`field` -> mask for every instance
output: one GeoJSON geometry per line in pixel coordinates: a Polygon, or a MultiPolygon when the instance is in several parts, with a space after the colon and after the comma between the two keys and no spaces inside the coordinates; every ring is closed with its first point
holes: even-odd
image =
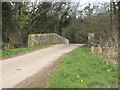
{"type": "Polygon", "coordinates": [[[47,84],[46,88],[117,88],[118,86],[118,69],[117,65],[113,64],[109,62],[107,63],[103,56],[105,55],[101,54],[94,54],[90,52],[89,48],[78,48],[68,56],[64,58],[65,59],[61,62],[59,67],[54,74],[50,76],[48,86],[47,84]]]}

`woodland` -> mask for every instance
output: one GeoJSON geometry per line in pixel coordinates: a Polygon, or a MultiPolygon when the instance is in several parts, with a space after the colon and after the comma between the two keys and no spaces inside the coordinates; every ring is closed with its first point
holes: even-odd
{"type": "Polygon", "coordinates": [[[100,44],[105,52],[113,52],[113,54],[118,51],[118,31],[120,15],[119,11],[120,7],[120,2],[101,3],[96,0],[96,2],[94,3],[90,3],[86,2],[85,4],[81,5],[80,2],[40,2],[37,0],[33,2],[2,2],[2,48],[5,49],[10,49],[27,47],[27,43],[28,35],[31,34],[37,34],[52,33],[56,33],[68,39],[69,39],[70,43],[78,43],[76,44],[82,43],[87,44],[88,42],[88,33],[95,33],[95,37],[94,44],[100,44]]]}

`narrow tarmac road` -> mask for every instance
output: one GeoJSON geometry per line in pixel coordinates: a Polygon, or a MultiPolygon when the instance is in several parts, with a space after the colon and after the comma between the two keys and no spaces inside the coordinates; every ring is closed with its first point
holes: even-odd
{"type": "Polygon", "coordinates": [[[0,67],[2,64],[2,88],[12,88],[19,83],[29,77],[32,76],[41,70],[45,67],[49,65],[60,57],[67,53],[68,53],[77,48],[83,46],[83,44],[60,44],[56,45],[52,45],[51,47],[49,47],[39,50],[25,54],[24,55],[11,58],[4,60],[0,62],[0,67]]]}

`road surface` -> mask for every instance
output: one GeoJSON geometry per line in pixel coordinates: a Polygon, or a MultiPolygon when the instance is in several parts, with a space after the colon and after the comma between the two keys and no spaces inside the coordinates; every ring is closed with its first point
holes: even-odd
{"type": "Polygon", "coordinates": [[[2,88],[12,88],[17,84],[29,77],[35,74],[44,68],[44,67],[49,65],[58,58],[62,56],[67,53],[68,53],[77,48],[83,46],[83,44],[59,44],[55,45],[50,46],[52,47],[43,48],[43,49],[32,52],[19,56],[11,58],[1,61],[0,62],[0,68],[2,64],[2,88]]]}

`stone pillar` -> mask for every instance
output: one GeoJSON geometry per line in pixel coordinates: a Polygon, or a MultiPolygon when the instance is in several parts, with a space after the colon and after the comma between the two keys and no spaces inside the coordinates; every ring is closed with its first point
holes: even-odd
{"type": "Polygon", "coordinates": [[[92,45],[96,43],[94,42],[95,40],[95,34],[93,33],[89,33],[88,36],[88,45],[92,45]]]}

